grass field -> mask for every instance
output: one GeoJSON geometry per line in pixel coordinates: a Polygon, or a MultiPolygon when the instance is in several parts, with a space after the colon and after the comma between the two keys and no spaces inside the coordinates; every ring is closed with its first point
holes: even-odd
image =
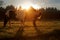
{"type": "MultiPolygon", "coordinates": [[[[8,23],[6,28],[2,28],[3,24],[3,22],[0,22],[0,38],[6,38],[4,37],[8,38],[12,37],[11,38],[17,35],[15,34],[17,34],[18,36],[19,32],[18,31],[18,35],[17,32],[20,28],[21,30],[20,26],[21,28],[21,23],[20,22],[12,21],[11,26],[11,28],[8,23]]],[[[39,29],[42,34],[48,33],[54,30],[55,29],[60,29],[60,21],[37,21],[36,23],[38,31],[39,29]]],[[[24,36],[28,36],[26,37],[31,36],[36,36],[37,34],[37,33],[31,21],[27,22],[25,22],[25,24],[23,28],[23,32],[22,35],[24,36]]],[[[21,31],[20,32],[21,34],[21,31]]]]}

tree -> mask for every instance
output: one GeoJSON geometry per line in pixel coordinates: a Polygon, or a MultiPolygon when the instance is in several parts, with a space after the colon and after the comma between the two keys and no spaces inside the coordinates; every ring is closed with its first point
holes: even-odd
{"type": "Polygon", "coordinates": [[[6,7],[6,11],[9,10],[15,10],[15,7],[13,5],[9,5],[7,6],[6,7]]]}
{"type": "Polygon", "coordinates": [[[42,15],[42,19],[45,20],[59,20],[60,18],[60,10],[56,9],[58,8],[51,7],[47,7],[49,8],[46,8],[42,15]]]}
{"type": "Polygon", "coordinates": [[[0,21],[2,21],[4,17],[5,11],[6,10],[2,7],[0,7],[0,21]]]}

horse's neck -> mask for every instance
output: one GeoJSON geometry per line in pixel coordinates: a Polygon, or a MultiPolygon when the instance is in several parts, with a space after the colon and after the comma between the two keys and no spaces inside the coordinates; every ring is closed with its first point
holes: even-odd
{"type": "Polygon", "coordinates": [[[41,14],[38,10],[35,15],[35,17],[40,17],[41,15],[41,14]]]}
{"type": "Polygon", "coordinates": [[[7,10],[5,14],[5,15],[9,17],[9,11],[11,10],[7,10]]]}
{"type": "Polygon", "coordinates": [[[19,20],[23,20],[24,16],[24,12],[22,11],[17,11],[17,16],[16,16],[19,20]]]}

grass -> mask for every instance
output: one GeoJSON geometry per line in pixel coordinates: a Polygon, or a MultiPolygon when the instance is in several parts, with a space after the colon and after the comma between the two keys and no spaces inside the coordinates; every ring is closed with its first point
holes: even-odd
{"type": "MultiPolygon", "coordinates": [[[[0,38],[6,38],[4,37],[9,38],[15,37],[15,36],[17,32],[21,26],[21,23],[20,22],[12,21],[11,25],[12,25],[10,28],[8,23],[6,28],[3,28],[2,27],[3,26],[3,22],[0,22],[0,27],[1,29],[2,28],[1,30],[0,28],[0,34],[0,38]]],[[[60,29],[60,21],[37,21],[36,23],[37,27],[40,31],[42,34],[48,33],[54,30],[55,29],[60,29]]],[[[26,37],[31,36],[36,36],[37,34],[37,33],[31,21],[29,22],[25,22],[23,34],[23,36],[28,36],[26,37]]],[[[21,32],[21,31],[20,30],[20,32],[21,32]]]]}

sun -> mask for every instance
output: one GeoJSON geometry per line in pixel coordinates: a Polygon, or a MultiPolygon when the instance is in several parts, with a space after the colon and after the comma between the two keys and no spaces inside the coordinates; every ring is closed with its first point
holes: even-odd
{"type": "Polygon", "coordinates": [[[22,9],[28,9],[32,6],[34,9],[38,9],[42,7],[34,4],[23,4],[21,5],[22,9]]]}
{"type": "MultiPolygon", "coordinates": [[[[35,9],[40,9],[41,7],[41,6],[31,3],[25,3],[20,5],[22,9],[24,9],[28,10],[31,6],[35,9]]],[[[18,7],[19,9],[19,6],[18,7]]]]}
{"type": "Polygon", "coordinates": [[[22,9],[29,9],[31,5],[29,4],[23,4],[21,5],[22,9]]]}

